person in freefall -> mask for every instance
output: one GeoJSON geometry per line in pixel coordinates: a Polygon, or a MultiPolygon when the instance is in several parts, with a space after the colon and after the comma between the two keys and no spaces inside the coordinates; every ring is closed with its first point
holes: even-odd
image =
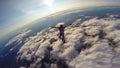
{"type": "Polygon", "coordinates": [[[58,28],[59,32],[59,38],[63,41],[61,42],[65,43],[65,39],[64,32],[65,27],[64,24],[60,24],[59,27],[52,27],[54,28],[58,28]]]}

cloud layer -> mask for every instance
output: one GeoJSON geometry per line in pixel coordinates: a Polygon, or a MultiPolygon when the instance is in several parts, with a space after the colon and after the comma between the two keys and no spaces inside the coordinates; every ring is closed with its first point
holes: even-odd
{"type": "Polygon", "coordinates": [[[22,67],[39,68],[45,66],[46,68],[50,67],[51,64],[51,68],[59,68],[60,66],[64,67],[75,68],[119,68],[120,66],[120,58],[120,37],[119,32],[120,34],[120,20],[113,17],[115,16],[113,14],[112,17],[105,18],[103,19],[99,19],[96,17],[89,20],[87,20],[83,22],[80,21],[80,19],[76,20],[73,24],[70,25],[65,28],[65,34],[66,42],[64,45],[62,42],[58,37],[58,30],[55,28],[48,28],[42,31],[37,33],[35,36],[29,37],[25,43],[21,48],[17,54],[18,54],[17,58],[18,62],[19,65],[20,63],[20,67],[22,67]],[[51,49],[52,47],[52,51],[51,49]]]}
{"type": "Polygon", "coordinates": [[[5,46],[6,48],[9,44],[10,45],[14,43],[16,43],[20,44],[22,42],[23,38],[27,36],[31,31],[32,30],[30,30],[22,32],[15,37],[10,40],[9,41],[5,46]]]}

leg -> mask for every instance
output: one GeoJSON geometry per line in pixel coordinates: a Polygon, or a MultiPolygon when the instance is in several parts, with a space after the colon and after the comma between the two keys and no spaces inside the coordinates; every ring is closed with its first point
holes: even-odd
{"type": "Polygon", "coordinates": [[[59,35],[59,39],[62,39],[61,36],[62,35],[59,35]]]}
{"type": "Polygon", "coordinates": [[[60,34],[59,37],[62,41],[64,43],[65,43],[65,39],[64,34],[60,34]]]}
{"type": "Polygon", "coordinates": [[[62,38],[63,43],[65,43],[65,38],[63,33],[61,40],[62,38]]]}

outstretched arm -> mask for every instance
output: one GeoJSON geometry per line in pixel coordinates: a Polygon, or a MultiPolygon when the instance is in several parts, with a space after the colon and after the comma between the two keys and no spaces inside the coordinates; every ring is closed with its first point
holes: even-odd
{"type": "Polygon", "coordinates": [[[51,26],[51,28],[57,28],[59,27],[51,26]]]}

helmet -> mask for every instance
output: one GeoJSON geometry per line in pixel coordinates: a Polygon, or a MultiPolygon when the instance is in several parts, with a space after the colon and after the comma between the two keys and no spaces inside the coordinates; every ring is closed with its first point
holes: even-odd
{"type": "Polygon", "coordinates": [[[62,26],[63,27],[64,26],[64,22],[61,22],[57,24],[56,27],[61,27],[62,26]]]}

